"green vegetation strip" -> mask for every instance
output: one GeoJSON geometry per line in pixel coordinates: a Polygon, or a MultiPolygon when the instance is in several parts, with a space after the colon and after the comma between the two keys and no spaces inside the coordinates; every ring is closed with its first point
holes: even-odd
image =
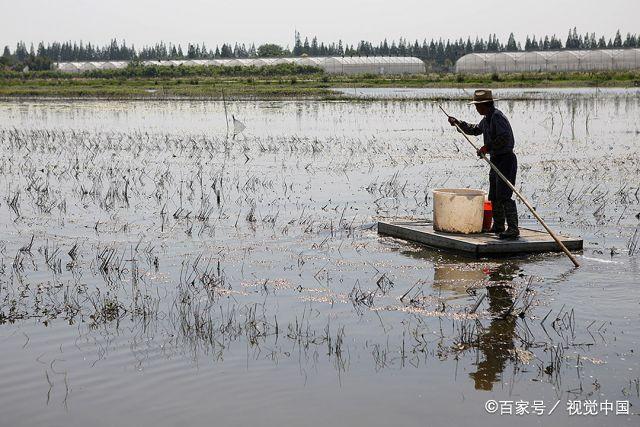
{"type": "Polygon", "coordinates": [[[223,95],[237,99],[265,99],[298,97],[328,99],[349,97],[335,93],[329,88],[352,87],[408,88],[477,87],[626,87],[640,86],[640,71],[612,72],[532,73],[463,75],[448,73],[437,73],[401,76],[357,75],[349,76],[324,74],[319,68],[286,64],[264,67],[151,67],[143,66],[129,67],[119,70],[99,70],[78,74],[44,71],[23,73],[10,71],[0,72],[0,97],[86,97],[109,98],[202,98],[219,99],[223,95]]]}

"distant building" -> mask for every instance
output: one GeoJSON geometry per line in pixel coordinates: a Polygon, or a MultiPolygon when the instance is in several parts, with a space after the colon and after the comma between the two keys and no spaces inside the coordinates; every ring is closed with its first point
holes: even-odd
{"type": "MultiPolygon", "coordinates": [[[[414,74],[425,73],[425,65],[423,61],[414,57],[297,57],[293,58],[267,58],[233,59],[187,60],[141,61],[145,65],[172,66],[256,66],[256,67],[281,64],[293,64],[314,66],[323,69],[326,73],[333,74],[414,74]]],[[[128,65],[127,61],[108,61],[104,62],[62,62],[54,65],[54,69],[64,72],[83,72],[93,70],[120,69],[128,65]]]]}
{"type": "Polygon", "coordinates": [[[456,73],[482,73],[541,72],[587,71],[640,70],[640,49],[604,49],[602,50],[575,50],[547,51],[513,52],[485,53],[474,53],[463,56],[456,62],[455,69],[456,73]]]}

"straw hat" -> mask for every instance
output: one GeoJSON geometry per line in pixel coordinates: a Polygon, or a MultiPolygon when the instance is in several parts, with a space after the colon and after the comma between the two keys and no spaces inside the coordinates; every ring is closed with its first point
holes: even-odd
{"type": "Polygon", "coordinates": [[[474,93],[473,99],[469,104],[469,105],[473,104],[477,104],[496,101],[498,99],[494,99],[492,95],[492,91],[487,89],[479,89],[481,90],[476,90],[474,93]]]}

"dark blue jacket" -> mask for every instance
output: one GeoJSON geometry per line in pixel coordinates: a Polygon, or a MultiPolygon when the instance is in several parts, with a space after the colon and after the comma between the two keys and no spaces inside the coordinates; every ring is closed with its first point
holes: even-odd
{"type": "Polygon", "coordinates": [[[502,112],[494,107],[477,125],[470,124],[466,122],[460,122],[459,125],[463,132],[469,135],[483,135],[484,145],[488,147],[489,155],[498,155],[512,152],[515,144],[512,128],[508,120],[502,112]]]}

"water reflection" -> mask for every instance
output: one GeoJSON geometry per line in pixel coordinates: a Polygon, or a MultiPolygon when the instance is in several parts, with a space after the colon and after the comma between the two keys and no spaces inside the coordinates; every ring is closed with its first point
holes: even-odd
{"type": "Polygon", "coordinates": [[[520,270],[518,264],[512,261],[488,264],[482,262],[462,263],[435,263],[434,268],[434,275],[433,288],[440,292],[449,292],[453,294],[453,298],[460,298],[467,297],[471,291],[480,288],[486,288],[486,299],[489,312],[492,318],[488,327],[483,327],[481,322],[477,322],[477,336],[470,342],[477,352],[476,359],[477,363],[475,372],[470,373],[470,377],[474,380],[476,390],[492,390],[494,383],[498,382],[507,364],[513,355],[515,346],[514,342],[517,323],[517,317],[511,315],[505,316],[514,306],[514,299],[512,295],[512,282],[517,277],[520,270]]]}
{"type": "Polygon", "coordinates": [[[434,266],[434,275],[433,288],[440,293],[451,293],[450,299],[461,298],[468,297],[468,290],[483,286],[485,280],[487,276],[486,269],[474,263],[436,263],[434,266]]]}
{"type": "Polygon", "coordinates": [[[476,352],[475,371],[468,375],[473,379],[475,389],[490,391],[495,383],[499,381],[508,363],[513,357],[515,350],[516,329],[518,317],[504,314],[511,312],[515,302],[513,296],[514,280],[521,276],[520,259],[510,259],[505,261],[489,260],[476,260],[460,255],[426,248],[422,250],[401,252],[408,256],[424,259],[433,263],[434,268],[433,289],[445,299],[449,300],[466,298],[474,293],[486,292],[485,304],[491,319],[488,327],[484,327],[480,320],[476,324],[476,335],[468,343],[476,352]]]}
{"type": "Polygon", "coordinates": [[[487,299],[490,313],[494,316],[490,323],[489,327],[480,331],[477,341],[477,351],[482,354],[482,360],[477,365],[477,370],[469,375],[475,382],[475,390],[492,390],[494,383],[498,381],[513,353],[517,319],[515,316],[503,316],[514,304],[510,284],[517,275],[519,268],[517,264],[510,262],[499,264],[501,265],[488,271],[487,299]]]}

